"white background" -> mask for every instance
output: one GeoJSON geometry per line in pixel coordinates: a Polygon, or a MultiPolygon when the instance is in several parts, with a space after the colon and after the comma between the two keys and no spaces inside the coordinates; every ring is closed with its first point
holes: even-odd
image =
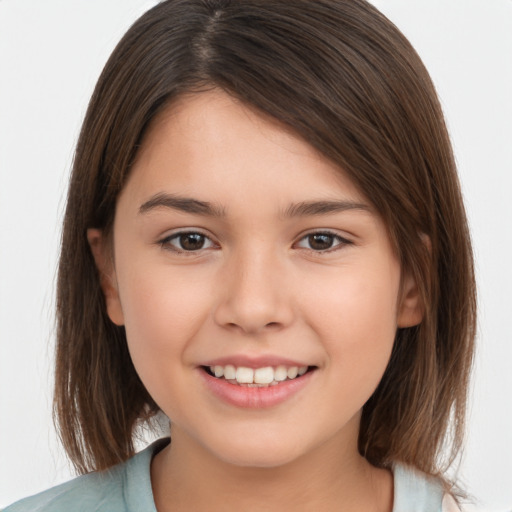
{"type": "MultiPolygon", "coordinates": [[[[112,48],[135,18],[156,2],[143,0],[0,0],[0,506],[69,478],[71,474],[55,436],[50,417],[52,362],[52,304],[60,225],[67,180],[78,129],[95,82],[112,48]]],[[[512,300],[512,200],[512,0],[375,0],[375,4],[407,35],[428,66],[440,94],[452,136],[474,238],[479,286],[479,345],[466,450],[460,473],[465,484],[480,502],[478,510],[495,511],[512,510],[512,300]]]]}

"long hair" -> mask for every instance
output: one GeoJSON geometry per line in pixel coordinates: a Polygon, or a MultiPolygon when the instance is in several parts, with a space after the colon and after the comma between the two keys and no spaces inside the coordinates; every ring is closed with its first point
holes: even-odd
{"type": "Polygon", "coordinates": [[[369,199],[384,221],[403,269],[415,278],[425,305],[424,318],[420,326],[398,329],[390,362],[379,386],[363,408],[358,449],[373,464],[384,467],[400,460],[432,475],[441,475],[461,447],[475,331],[475,285],[469,232],[450,142],[440,105],[428,73],[410,43],[391,22],[364,0],[167,0],[145,13],[127,32],[107,62],[90,101],[76,149],[65,214],[58,280],[56,378],[54,410],[64,446],[79,472],[107,468],[132,456],[136,427],[159,411],[138,377],[129,356],[124,329],[109,321],[97,271],[85,235],[89,227],[101,228],[107,235],[112,229],[116,203],[152,119],[180,95],[216,87],[281,122],[341,168],[369,199]]]}

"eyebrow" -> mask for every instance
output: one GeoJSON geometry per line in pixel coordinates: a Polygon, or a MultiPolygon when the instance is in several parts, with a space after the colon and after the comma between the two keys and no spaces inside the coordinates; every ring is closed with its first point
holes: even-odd
{"type": "MultiPolygon", "coordinates": [[[[139,207],[139,214],[144,214],[158,208],[168,208],[184,212],[203,216],[218,217],[226,217],[226,212],[224,208],[206,201],[202,201],[197,199],[166,193],[157,193],[139,207]]],[[[320,200],[316,201],[307,201],[291,204],[284,212],[284,216],[288,218],[307,216],[318,216],[350,210],[356,210],[370,212],[371,208],[367,204],[344,200],[320,200]]]]}
{"type": "Polygon", "coordinates": [[[286,217],[315,216],[318,216],[350,210],[357,210],[371,212],[371,208],[367,204],[344,200],[322,200],[318,201],[308,201],[290,205],[284,213],[286,217]]]}
{"type": "Polygon", "coordinates": [[[144,214],[161,207],[173,209],[188,213],[196,214],[204,216],[219,217],[225,216],[225,210],[221,207],[212,204],[208,202],[172,194],[162,193],[158,193],[142,204],[139,209],[139,214],[144,214]]]}

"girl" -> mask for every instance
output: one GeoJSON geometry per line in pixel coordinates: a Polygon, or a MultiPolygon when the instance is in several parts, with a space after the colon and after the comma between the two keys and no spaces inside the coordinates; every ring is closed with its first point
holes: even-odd
{"type": "Polygon", "coordinates": [[[77,146],[64,225],[58,284],[58,333],[55,410],[64,446],[82,477],[9,507],[8,511],[106,510],[110,511],[253,510],[437,511],[454,509],[454,486],[443,474],[460,450],[475,328],[475,295],[470,240],[449,140],[433,86],[418,56],[397,29],[366,1],[172,0],[162,2],[135,22],[111,56],[94,92],[77,146]],[[133,442],[139,428],[161,411],[170,419],[170,436],[134,455],[133,442]]]}

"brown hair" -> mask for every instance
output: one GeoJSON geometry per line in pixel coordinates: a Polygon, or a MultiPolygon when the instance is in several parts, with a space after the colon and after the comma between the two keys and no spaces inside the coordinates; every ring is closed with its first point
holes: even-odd
{"type": "Polygon", "coordinates": [[[470,239],[450,142],[434,87],[418,55],[397,28],[365,0],[171,0],[162,2],[142,16],[124,36],[107,63],[93,94],[77,145],[65,217],[58,280],[57,311],[58,325],[55,412],[64,446],[79,471],[107,468],[133,455],[133,438],[139,424],[159,410],[139,379],[128,354],[124,328],[115,326],[108,318],[95,264],[88,246],[85,230],[93,226],[111,232],[117,200],[151,120],[181,94],[217,87],[283,123],[344,170],[377,209],[386,224],[402,265],[417,281],[426,309],[420,326],[398,330],[390,363],[378,388],[363,409],[358,449],[374,464],[382,467],[401,460],[431,474],[442,474],[445,468],[439,455],[448,452],[447,463],[451,463],[461,447],[475,330],[475,290],[470,239]]]}

